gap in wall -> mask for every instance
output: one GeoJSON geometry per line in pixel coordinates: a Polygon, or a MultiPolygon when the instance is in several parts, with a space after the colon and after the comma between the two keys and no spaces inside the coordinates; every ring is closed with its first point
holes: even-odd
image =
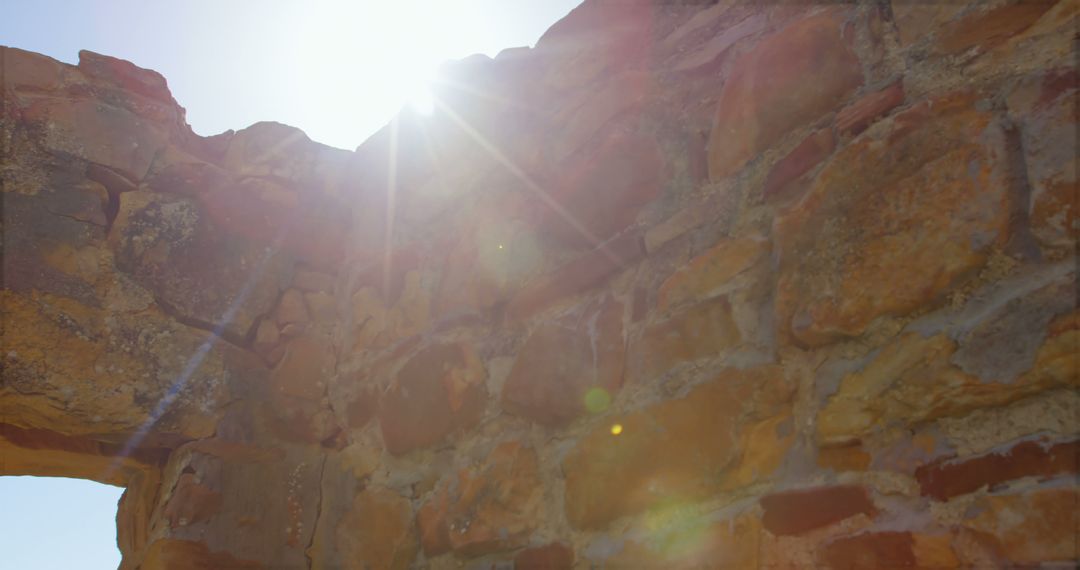
{"type": "Polygon", "coordinates": [[[116,516],[119,499],[125,489],[88,480],[59,477],[1,476],[0,481],[0,567],[13,569],[66,570],[77,568],[88,570],[112,570],[118,567],[121,557],[116,538],[116,516]]]}

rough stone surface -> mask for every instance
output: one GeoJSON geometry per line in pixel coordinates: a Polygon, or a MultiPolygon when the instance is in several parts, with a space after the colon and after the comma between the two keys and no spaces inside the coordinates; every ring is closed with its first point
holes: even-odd
{"type": "Polygon", "coordinates": [[[765,529],[775,535],[798,535],[845,519],[858,514],[874,515],[877,511],[864,488],[852,486],[839,486],[814,489],[784,492],[765,496],[760,501],[764,512],[762,520],[765,529]]]}
{"type": "Polygon", "coordinates": [[[651,380],[663,374],[678,364],[715,356],[725,350],[737,345],[742,337],[733,317],[731,304],[727,297],[721,296],[689,307],[665,321],[652,325],[644,330],[640,343],[636,347],[640,364],[640,373],[643,378],[651,380]]]}
{"type": "Polygon", "coordinates": [[[725,240],[704,253],[691,260],[687,265],[676,272],[661,285],[658,294],[658,309],[663,311],[672,306],[691,301],[704,299],[731,279],[753,265],[768,253],[769,242],[758,238],[744,238],[729,241],[725,240]]]}
{"type": "Polygon", "coordinates": [[[555,570],[572,568],[574,561],[574,553],[570,547],[562,543],[552,543],[543,546],[524,549],[514,557],[514,568],[524,570],[555,570]]]}
{"type": "Polygon", "coordinates": [[[925,568],[1072,567],[1076,560],[1077,349],[1076,250],[1077,2],[653,2],[586,0],[529,47],[444,64],[431,88],[442,104],[427,116],[407,109],[353,152],[322,146],[294,127],[268,121],[207,138],[192,132],[164,77],[127,61],[83,51],[76,66],[0,45],[0,475],[76,476],[126,488],[116,516],[122,570],[350,568],[925,568]]]}
{"type": "Polygon", "coordinates": [[[905,314],[936,299],[985,262],[990,248],[1008,238],[1010,202],[1004,162],[1003,138],[990,113],[980,112],[971,96],[957,95],[922,104],[894,117],[882,129],[867,133],[835,155],[818,177],[803,204],[777,220],[777,249],[781,262],[776,305],[782,326],[794,341],[807,345],[820,345],[841,337],[860,335],[876,317],[905,314]]]}
{"type": "Polygon", "coordinates": [[[392,453],[399,454],[436,443],[455,430],[468,427],[478,421],[486,398],[484,383],[486,371],[471,348],[462,344],[435,345],[417,354],[403,366],[390,389],[383,398],[379,416],[379,422],[387,449],[392,453]]]}
{"type": "Polygon", "coordinates": [[[985,486],[992,489],[1004,482],[1025,477],[1051,478],[1063,474],[1077,472],[1080,456],[1080,442],[1055,443],[1035,441],[1020,442],[1007,450],[962,460],[941,460],[919,467],[915,473],[923,494],[942,500],[977,490],[985,486]]]}
{"type": "Polygon", "coordinates": [[[1075,532],[1078,522],[1077,506],[1079,498],[1074,488],[1057,488],[1030,492],[1026,494],[992,495],[980,498],[973,506],[972,512],[977,513],[964,522],[965,526],[989,536],[1002,554],[1004,559],[1014,564],[1033,564],[1041,562],[1058,562],[1071,563],[1079,555],[1075,532]]]}
{"type": "Polygon", "coordinates": [[[1008,97],[1011,114],[1019,121],[1028,180],[1031,187],[1031,230],[1044,244],[1059,248],[1074,248],[1080,233],[1079,211],[1075,160],[1077,145],[1074,134],[1078,121],[1076,94],[1078,78],[1076,69],[1055,69],[1021,83],[1008,97]]]}
{"type": "Polygon", "coordinates": [[[835,121],[837,130],[843,134],[857,135],[864,131],[873,121],[903,103],[904,97],[903,82],[898,82],[879,91],[867,94],[837,114],[835,121]]]}
{"type": "Polygon", "coordinates": [[[623,304],[613,300],[607,300],[573,318],[543,324],[531,334],[517,356],[503,390],[503,406],[546,425],[563,425],[586,411],[601,412],[622,384],[625,355],[625,343],[623,331],[623,304]],[[589,406],[591,397],[602,401],[589,406]]]}
{"type": "Polygon", "coordinates": [[[979,408],[1003,405],[1045,390],[1077,385],[1076,359],[1066,355],[1077,335],[1075,317],[1066,315],[1051,323],[1045,340],[1038,350],[1031,367],[1015,379],[981,378],[967,374],[949,362],[956,350],[956,343],[943,334],[925,338],[917,333],[907,333],[885,348],[862,370],[844,377],[837,393],[830,398],[817,417],[817,436],[825,444],[845,444],[871,433],[876,427],[898,422],[909,425],[946,416],[958,416],[979,408]]]}
{"type": "Polygon", "coordinates": [[[815,119],[836,107],[848,94],[861,85],[863,80],[858,58],[846,43],[842,34],[842,22],[838,15],[826,14],[801,20],[767,38],[736,62],[719,97],[719,103],[709,143],[709,174],[713,180],[729,176],[749,160],[778,140],[787,132],[815,119]],[[806,81],[805,77],[816,77],[817,81],[806,81]]]}
{"type": "Polygon", "coordinates": [[[418,550],[418,546],[412,519],[412,509],[407,499],[385,489],[370,488],[356,494],[348,513],[339,521],[337,529],[337,546],[345,563],[345,568],[356,569],[402,569],[409,568],[418,550]]]}
{"type": "Polygon", "coordinates": [[[690,391],[686,396],[635,412],[610,417],[583,438],[562,463],[566,477],[566,509],[569,522],[577,528],[599,528],[617,518],[667,504],[699,500],[720,488],[715,475],[724,471],[738,454],[738,436],[743,428],[743,414],[765,416],[782,409],[790,394],[790,386],[776,367],[767,367],[748,371],[730,370],[690,391]],[[736,416],[737,402],[752,404],[751,409],[736,416]]]}
{"type": "Polygon", "coordinates": [[[624,569],[643,568],[693,568],[714,566],[724,568],[756,568],[760,566],[761,522],[753,515],[745,513],[731,519],[712,522],[692,519],[671,521],[671,525],[664,525],[664,517],[659,517],[654,536],[650,539],[626,542],[618,553],[603,560],[603,567],[624,569]]]}
{"type": "Polygon", "coordinates": [[[810,135],[773,166],[764,182],[763,195],[766,200],[778,202],[786,200],[794,200],[800,197],[808,185],[804,177],[832,153],[836,145],[835,136],[831,130],[823,129],[810,135]]]}
{"type": "Polygon", "coordinates": [[[543,498],[539,481],[538,464],[535,451],[515,441],[498,445],[478,468],[459,470],[456,480],[448,480],[421,509],[418,519],[425,552],[433,555],[449,549],[469,556],[511,549],[522,545],[530,532],[537,524],[536,518],[543,498]]]}

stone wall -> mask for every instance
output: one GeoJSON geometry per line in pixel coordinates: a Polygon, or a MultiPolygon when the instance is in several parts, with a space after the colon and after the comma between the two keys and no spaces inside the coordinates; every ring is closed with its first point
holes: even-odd
{"type": "Polygon", "coordinates": [[[553,27],[537,45],[445,65],[430,117],[407,109],[353,153],[322,146],[291,127],[269,122],[207,138],[192,133],[160,74],[85,51],[76,67],[13,48],[2,48],[3,303],[0,474],[65,475],[127,486],[117,518],[124,568],[767,568],[996,567],[1077,560],[1077,261],[1075,1],[859,4],[587,2],[553,27]]]}

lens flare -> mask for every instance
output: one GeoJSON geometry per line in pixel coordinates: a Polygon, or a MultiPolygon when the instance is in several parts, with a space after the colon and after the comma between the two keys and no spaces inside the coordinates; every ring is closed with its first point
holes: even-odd
{"type": "Polygon", "coordinates": [[[586,409],[591,413],[599,413],[605,411],[610,405],[611,401],[611,397],[609,392],[603,388],[599,387],[593,387],[586,392],[584,399],[586,409]]]}

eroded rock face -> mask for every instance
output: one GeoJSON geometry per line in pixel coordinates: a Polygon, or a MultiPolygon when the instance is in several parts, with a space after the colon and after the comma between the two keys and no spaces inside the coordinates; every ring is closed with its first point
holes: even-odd
{"type": "Polygon", "coordinates": [[[739,455],[738,437],[745,421],[771,416],[781,411],[790,397],[790,387],[779,368],[767,367],[747,372],[729,371],[688,392],[686,396],[622,416],[615,416],[584,437],[564,461],[567,517],[574,526],[581,528],[601,527],[621,516],[637,513],[659,504],[692,502],[719,491],[716,475],[724,472],[739,455]],[[734,413],[746,403],[748,410],[734,413]]]}
{"type": "Polygon", "coordinates": [[[607,298],[593,306],[586,307],[583,312],[558,321],[543,323],[531,334],[517,356],[503,390],[503,406],[543,424],[559,426],[586,412],[604,412],[622,383],[625,355],[625,343],[623,331],[624,308],[622,303],[607,298]]]}
{"type": "Polygon", "coordinates": [[[904,314],[935,301],[984,263],[991,248],[1002,245],[1009,236],[1010,196],[1003,134],[990,113],[979,111],[973,96],[955,95],[917,105],[839,151],[823,169],[804,202],[777,221],[777,247],[781,263],[777,305],[779,318],[793,340],[809,345],[818,345],[840,337],[860,335],[875,317],[904,314]]]}
{"type": "Polygon", "coordinates": [[[268,122],[208,138],[193,134],[161,75],[121,60],[83,51],[76,66],[13,48],[0,48],[0,179],[4,249],[0,298],[0,474],[75,476],[127,487],[116,518],[124,569],[259,568],[736,568],[1003,567],[1072,564],[1076,559],[1077,384],[1075,74],[1075,1],[825,6],[773,3],[586,2],[529,47],[447,64],[435,90],[454,113],[403,114],[352,153],[319,145],[294,127],[268,122]]]}
{"type": "Polygon", "coordinates": [[[789,131],[804,125],[836,107],[863,82],[858,58],[844,39],[842,14],[828,14],[801,20],[765,39],[735,63],[721,92],[710,140],[709,161],[710,176],[715,179],[723,178],[734,172],[789,131]],[[817,77],[816,81],[807,81],[807,77],[817,77]]]}

